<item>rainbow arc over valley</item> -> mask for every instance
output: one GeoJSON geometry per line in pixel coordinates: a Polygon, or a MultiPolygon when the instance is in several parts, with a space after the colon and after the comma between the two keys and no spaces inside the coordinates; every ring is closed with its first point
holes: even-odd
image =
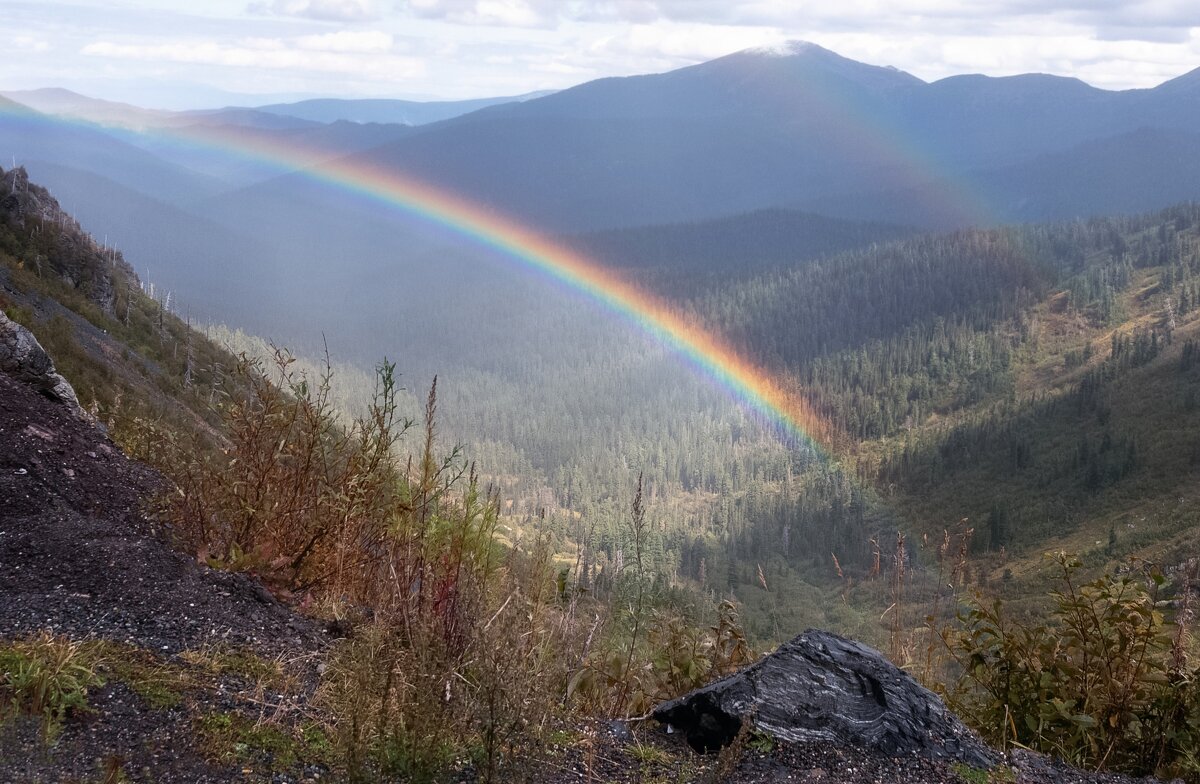
{"type": "MultiPolygon", "coordinates": [[[[829,423],[816,414],[803,394],[743,357],[717,335],[677,311],[668,302],[631,283],[617,273],[530,230],[516,222],[428,184],[352,161],[338,160],[300,171],[296,174],[366,196],[440,226],[583,293],[611,311],[621,315],[729,391],[743,403],[791,435],[827,448],[832,444],[834,433],[829,423]]],[[[282,163],[286,151],[272,151],[282,163]]]]}
{"type": "MultiPolygon", "coordinates": [[[[838,438],[833,426],[815,411],[797,385],[779,377],[742,356],[717,335],[673,308],[667,301],[640,288],[604,266],[554,242],[512,220],[461,197],[400,174],[367,165],[352,158],[321,160],[318,151],[229,128],[193,128],[149,131],[169,141],[206,147],[279,167],[281,175],[296,176],[365,197],[444,228],[514,262],[580,292],[630,322],[730,392],[742,404],[791,437],[829,452],[838,438]]],[[[88,126],[86,122],[50,116],[0,105],[0,117],[26,122],[88,126]]]]}

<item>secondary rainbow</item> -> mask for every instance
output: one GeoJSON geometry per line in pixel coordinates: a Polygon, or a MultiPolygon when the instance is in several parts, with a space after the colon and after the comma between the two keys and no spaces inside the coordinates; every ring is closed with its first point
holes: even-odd
{"type": "MultiPolygon", "coordinates": [[[[290,173],[367,197],[448,229],[581,292],[629,320],[733,393],[739,400],[791,436],[828,448],[832,446],[834,431],[822,417],[818,417],[796,386],[781,381],[763,368],[747,360],[717,336],[672,308],[667,302],[639,288],[612,271],[529,230],[513,220],[422,182],[346,159],[318,161],[319,153],[232,129],[195,129],[152,132],[189,144],[205,146],[277,166],[290,173]]],[[[19,110],[0,109],[0,114],[36,122],[82,124],[19,110]]]]}

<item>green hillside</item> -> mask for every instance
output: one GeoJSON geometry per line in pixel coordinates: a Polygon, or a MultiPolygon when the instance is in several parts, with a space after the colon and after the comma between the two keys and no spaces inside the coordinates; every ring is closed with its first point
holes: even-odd
{"type": "MultiPolygon", "coordinates": [[[[340,387],[330,388],[325,364],[284,360],[280,382],[172,315],[169,295],[143,286],[119,254],[90,239],[48,194],[18,171],[0,172],[0,307],[36,334],[114,441],[164,472],[174,490],[157,501],[176,545],[220,572],[247,572],[315,620],[355,630],[321,659],[330,665],[303,723],[282,724],[282,737],[323,739],[311,753],[324,767],[369,776],[388,771],[403,747],[405,772],[444,771],[476,744],[496,744],[496,698],[517,715],[536,705],[538,731],[509,729],[508,747],[488,746],[487,777],[523,763],[523,751],[586,716],[645,713],[655,702],[732,669],[807,626],[827,627],[874,643],[931,680],[954,673],[932,633],[963,607],[967,589],[1005,598],[1036,636],[1061,619],[1045,599],[1056,575],[1047,550],[1075,553],[1085,576],[1123,573],[1132,556],[1177,573],[1200,544],[1195,508],[1200,467],[1200,208],[1190,204],[1147,216],[922,236],[734,275],[691,276],[685,263],[650,264],[640,272],[689,312],[805,395],[842,436],[827,449],[785,438],[712,389],[688,383],[687,371],[637,334],[589,332],[591,323],[548,308],[545,357],[521,357],[509,373],[464,372],[448,398],[457,411],[444,457],[434,417],[442,400],[431,390],[424,409],[386,363],[376,379],[349,368],[340,387]],[[386,649],[432,680],[401,707],[377,664],[386,649]],[[368,711],[396,725],[380,737],[339,737],[339,727],[359,725],[363,681],[378,693],[368,711]],[[465,715],[444,710],[443,682],[467,683],[465,715]],[[544,400],[581,384],[577,394],[533,411],[526,385],[541,380],[544,400]],[[428,737],[405,730],[416,715],[433,716],[428,737]],[[619,427],[580,427],[588,416],[619,427]]],[[[1158,685],[1109,732],[1127,771],[1185,770],[1190,736],[1141,754],[1142,723],[1175,688],[1158,685]]],[[[1191,678],[1169,662],[1187,646],[1153,610],[1157,596],[1135,592],[1116,606],[1151,614],[1133,637],[1158,646],[1138,678],[1191,678]]],[[[269,360],[270,344],[234,331],[209,329],[223,344],[269,360]]],[[[1104,751],[1084,737],[1060,741],[1076,764],[1103,766],[1104,751]]],[[[1028,735],[1027,743],[1051,750],[1076,719],[1067,715],[1028,735]]],[[[1061,655],[1052,644],[1026,654],[1035,669],[1061,655]]],[[[1008,733],[976,717],[976,725],[1003,746],[1008,733]]],[[[294,769],[297,755],[276,755],[271,771],[294,769]]],[[[1052,695],[1078,686],[1064,669],[1052,695]]],[[[98,659],[93,665],[119,680],[131,678],[98,659]]]]}
{"type": "MultiPolygon", "coordinates": [[[[841,460],[862,484],[863,510],[839,518],[862,520],[836,551],[842,565],[864,575],[872,561],[870,516],[886,517],[910,533],[910,545],[925,536],[940,544],[943,530],[970,521],[975,580],[1014,595],[1038,587],[1042,552],[1062,549],[1081,554],[1089,567],[1111,566],[1133,554],[1172,566],[1194,550],[1196,481],[1200,452],[1198,341],[1200,337],[1200,207],[1185,205],[1149,215],[927,236],[765,274],[729,287],[714,287],[688,304],[694,313],[802,389],[853,444],[841,460]]],[[[775,527],[759,514],[755,528],[738,538],[748,559],[805,562],[831,576],[829,538],[814,547],[811,537],[783,538],[783,520],[796,521],[795,509],[778,512],[775,527]]],[[[918,545],[910,549],[918,566],[933,554],[918,545]]]]}

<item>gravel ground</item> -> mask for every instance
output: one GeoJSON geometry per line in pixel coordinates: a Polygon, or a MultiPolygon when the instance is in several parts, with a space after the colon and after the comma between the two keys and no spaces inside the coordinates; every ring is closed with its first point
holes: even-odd
{"type": "Polygon", "coordinates": [[[145,498],[161,487],[161,479],[147,467],[127,459],[98,429],[73,419],[64,409],[0,373],[0,598],[0,628],[7,637],[44,628],[73,637],[96,636],[172,653],[217,641],[278,653],[286,650],[309,649],[322,644],[322,631],[278,603],[253,578],[204,568],[169,547],[139,511],[145,498]]]}
{"type": "Polygon", "coordinates": [[[696,754],[675,735],[668,735],[658,723],[650,722],[627,735],[606,723],[587,725],[532,775],[533,782],[727,782],[731,784],[771,784],[789,782],[820,784],[980,784],[985,781],[992,784],[1149,784],[1153,779],[1135,779],[1119,775],[1083,772],[1034,753],[1018,752],[1008,755],[989,780],[982,772],[917,757],[891,757],[861,748],[826,744],[746,743],[738,755],[696,754]]]}
{"type": "MultiPolygon", "coordinates": [[[[299,660],[312,670],[329,640],[319,626],[284,607],[250,577],[212,570],[171,549],[140,510],[145,499],[162,487],[162,478],[144,465],[128,460],[96,427],[74,419],[65,408],[0,372],[0,641],[46,630],[78,640],[98,638],[151,652],[164,664],[187,670],[176,654],[200,650],[246,650],[266,661],[299,660]]],[[[210,688],[189,691],[185,703],[157,710],[115,679],[88,693],[92,711],[72,718],[52,748],[41,739],[37,720],[19,716],[0,725],[0,782],[95,781],[106,759],[118,758],[134,781],[203,782],[256,780],[242,771],[255,765],[210,765],[194,726],[199,716],[216,712],[244,713],[260,719],[263,714],[241,694],[250,684],[227,677],[210,688]]],[[[311,689],[316,672],[309,672],[303,686],[311,689]]]]}
{"type": "Polygon", "coordinates": [[[4,751],[0,768],[0,781],[39,784],[64,781],[99,782],[106,763],[113,761],[120,765],[126,774],[138,781],[193,782],[204,784],[244,780],[239,772],[208,764],[200,748],[187,709],[151,711],[127,686],[118,682],[90,691],[89,702],[93,711],[72,719],[60,738],[52,746],[43,741],[39,722],[30,716],[8,721],[0,731],[0,748],[4,751]]]}

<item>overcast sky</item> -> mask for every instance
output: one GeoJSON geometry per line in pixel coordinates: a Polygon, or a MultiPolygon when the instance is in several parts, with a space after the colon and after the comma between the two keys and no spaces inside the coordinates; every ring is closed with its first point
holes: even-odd
{"type": "Polygon", "coordinates": [[[1200,0],[819,0],[357,0],[0,0],[0,90],[63,86],[100,97],[165,108],[223,105],[249,93],[267,100],[315,95],[457,99],[561,88],[603,76],[665,71],[748,47],[796,39],[811,40],[854,59],[901,68],[927,80],[970,71],[995,75],[1042,72],[1077,76],[1094,85],[1114,89],[1152,86],[1200,66],[1200,0]]]}

